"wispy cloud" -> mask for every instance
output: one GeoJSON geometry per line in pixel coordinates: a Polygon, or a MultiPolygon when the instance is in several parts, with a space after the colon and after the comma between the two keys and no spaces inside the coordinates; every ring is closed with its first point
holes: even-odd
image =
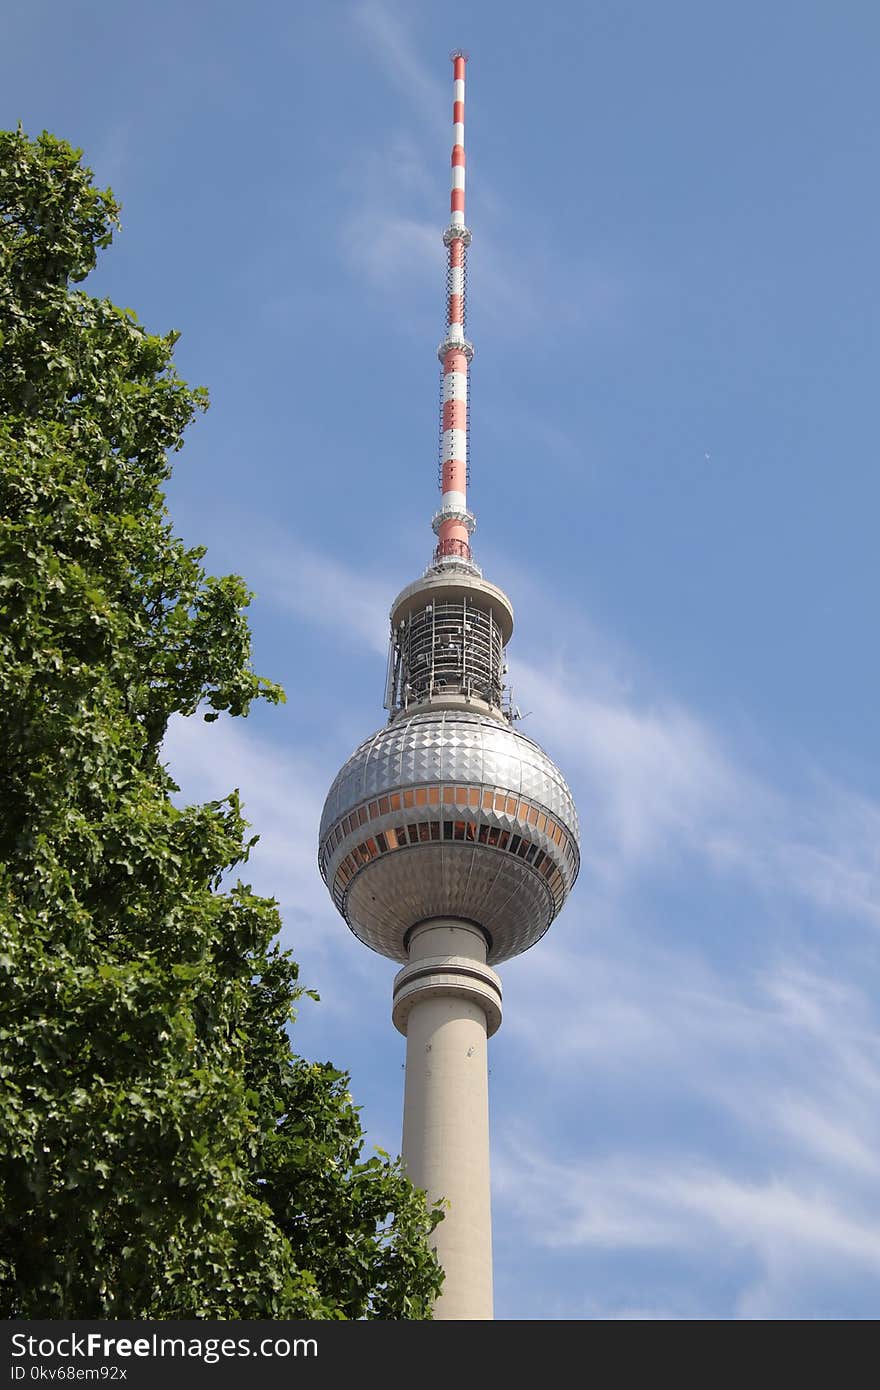
{"type": "Polygon", "coordinates": [[[557,672],[550,680],[541,667],[520,658],[516,664],[518,694],[539,709],[545,726],[553,730],[559,755],[575,776],[578,769],[587,791],[595,829],[595,812],[602,816],[601,844],[594,847],[588,834],[584,845],[589,856],[595,850],[596,868],[607,870],[612,863],[626,868],[673,845],[689,848],[695,839],[705,846],[718,811],[737,805],[757,790],[730,760],[704,722],[684,707],[671,701],[644,708],[629,700],[598,695],[583,687],[579,673],[557,672]],[[607,851],[615,847],[612,861],[607,851]]]}
{"type": "Polygon", "coordinates": [[[410,36],[410,27],[401,20],[399,8],[383,0],[360,0],[350,9],[353,21],[372,51],[374,57],[424,122],[438,134],[443,129],[442,116],[449,103],[449,87],[442,84],[425,66],[410,36]]]}
{"type": "Polygon", "coordinates": [[[445,255],[441,239],[443,149],[444,117],[449,105],[448,94],[422,61],[396,8],[380,0],[365,0],[349,9],[353,24],[368,47],[379,72],[398,90],[408,111],[430,134],[434,159],[426,152],[424,139],[417,141],[407,129],[393,125],[378,132],[378,141],[360,151],[349,181],[357,195],[340,235],[344,259],[378,289],[387,292],[389,286],[417,278],[440,288],[439,276],[445,255]]]}
{"type": "MultiPolygon", "coordinates": [[[[446,180],[451,134],[451,81],[441,81],[423,60],[413,36],[412,14],[385,0],[362,0],[351,7],[352,20],[387,81],[395,87],[407,110],[407,125],[416,118],[428,138],[415,141],[406,129],[393,125],[379,135],[380,145],[359,152],[353,184],[358,194],[342,233],[341,246],[344,258],[380,290],[416,277],[433,286],[444,253],[440,239],[448,184],[446,180]]],[[[611,306],[619,315],[626,289],[619,275],[585,257],[564,263],[548,229],[539,227],[532,208],[529,238],[513,240],[510,229],[519,223],[511,200],[480,171],[478,183],[468,194],[470,204],[478,209],[479,230],[472,253],[472,269],[479,282],[479,320],[485,328],[523,333],[552,318],[556,337],[563,327],[606,320],[611,306]]],[[[407,300],[407,315],[412,318],[412,299],[407,300]]]]}
{"type": "MultiPolygon", "coordinates": [[[[647,1098],[667,1093],[675,1102],[714,1115],[715,1128],[759,1148],[771,1142],[779,1161],[801,1172],[814,1163],[847,1172],[849,1181],[880,1175],[880,1119],[877,1102],[880,1085],[880,1044],[868,994],[841,971],[831,978],[797,954],[767,964],[753,955],[738,969],[710,963],[711,939],[704,952],[658,941],[653,919],[640,930],[619,924],[613,932],[581,933],[575,920],[562,925],[528,960],[506,968],[507,1032],[553,1076],[561,1071],[568,1094],[588,1093],[594,1086],[622,1086],[647,1098]]],[[[644,1111],[643,1140],[657,1143],[665,1121],[644,1111]]],[[[554,1083],[545,1092],[548,1108],[558,1104],[554,1083]]]]}
{"type": "Polygon", "coordinates": [[[236,872],[259,892],[277,899],[283,922],[281,940],[302,964],[304,982],[322,989],[330,982],[321,1014],[345,1018],[364,996],[376,999],[372,1020],[378,1028],[383,1018],[388,972],[384,962],[364,951],[340,922],[317,869],[317,832],[324,798],[336,769],[326,767],[304,750],[293,751],[252,732],[244,722],[222,718],[211,725],[194,717],[172,721],[162,751],[178,786],[182,805],[223,798],[236,788],[241,792],[246,817],[259,838],[247,863],[236,872]]]}
{"type": "MultiPolygon", "coordinates": [[[[573,1252],[664,1251],[735,1270],[736,1309],[742,1317],[798,1316],[797,1308],[814,1309],[818,1290],[880,1273],[880,1106],[880,1036],[872,994],[875,970],[854,977],[851,958],[841,959],[834,950],[791,953],[768,965],[754,949],[737,965],[711,964],[714,932],[708,930],[704,950],[682,947],[674,924],[668,943],[657,930],[664,925],[643,895],[632,900],[643,919],[639,927],[599,919],[596,931],[583,931],[570,916],[535,953],[505,970],[507,1044],[515,1049],[508,1063],[532,1098],[528,1120],[502,1134],[492,1161],[498,1207],[528,1242],[573,1252]],[[624,1102],[630,1119],[621,1125],[614,1116],[624,1102]],[[572,1117],[590,1116],[585,1130],[572,1117]]],[[[715,1315],[715,1305],[696,1309],[686,1304],[663,1315],[715,1315]]]]}
{"type": "Polygon", "coordinates": [[[343,231],[343,247],[349,263],[366,274],[371,284],[386,291],[394,289],[402,295],[409,294],[408,283],[413,276],[427,283],[430,273],[432,286],[439,294],[446,255],[435,224],[427,220],[419,221],[406,216],[380,212],[366,204],[351,216],[343,231]]]}
{"type": "Polygon", "coordinates": [[[823,912],[832,912],[880,926],[880,856],[877,849],[880,809],[860,795],[805,770],[810,795],[790,796],[764,779],[759,770],[741,764],[706,719],[671,699],[646,704],[594,695],[582,685],[581,672],[559,673],[549,681],[536,665],[518,662],[519,688],[541,708],[561,759],[585,790],[580,802],[592,823],[584,846],[594,872],[624,874],[663,855],[698,854],[719,873],[744,876],[768,894],[791,894],[823,912]]]}
{"type": "Polygon", "coordinates": [[[388,620],[389,598],[387,582],[367,572],[355,571],[284,532],[270,527],[262,530],[262,543],[258,551],[239,546],[242,567],[246,568],[262,599],[272,602],[277,608],[318,626],[331,638],[335,634],[346,643],[353,639],[371,651],[386,655],[388,647],[388,620]]]}
{"type": "Polygon", "coordinates": [[[238,788],[245,803],[245,814],[260,838],[251,863],[242,870],[243,877],[256,867],[261,889],[279,898],[289,915],[288,929],[292,938],[310,930],[328,918],[326,895],[315,868],[316,834],[326,789],[317,770],[304,756],[283,752],[225,717],[210,725],[197,717],[172,720],[162,750],[170,770],[181,789],[181,801],[188,803],[222,798],[238,788]]]}
{"type": "Polygon", "coordinates": [[[533,1242],[553,1248],[671,1249],[680,1252],[711,1251],[718,1262],[738,1251],[751,1253],[759,1269],[743,1289],[742,1298],[757,1316],[756,1295],[785,1274],[826,1273],[830,1262],[839,1274],[848,1269],[880,1275],[880,1213],[855,1202],[847,1203],[815,1183],[796,1183],[775,1177],[752,1182],[734,1179],[719,1166],[664,1161],[655,1154],[641,1160],[556,1161],[539,1149],[517,1142],[496,1157],[494,1173],[496,1189],[533,1242]]]}

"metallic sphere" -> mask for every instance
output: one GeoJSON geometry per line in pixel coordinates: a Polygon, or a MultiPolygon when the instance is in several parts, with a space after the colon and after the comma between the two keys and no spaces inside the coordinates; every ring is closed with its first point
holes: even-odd
{"type": "Polygon", "coordinates": [[[533,740],[494,717],[455,710],[444,710],[399,717],[364,742],[340,770],[326,799],[320,829],[319,866],[333,898],[354,933],[366,944],[394,960],[407,961],[406,936],[411,927],[432,917],[457,918],[479,924],[489,939],[488,962],[497,963],[527,950],[544,934],[569,893],[579,869],[578,823],[572,796],[560,770],[533,740]]]}

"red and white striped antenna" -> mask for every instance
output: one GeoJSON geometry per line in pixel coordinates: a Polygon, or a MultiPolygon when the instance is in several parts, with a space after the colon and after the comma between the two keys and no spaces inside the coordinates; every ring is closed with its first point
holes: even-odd
{"type": "Polygon", "coordinates": [[[447,251],[447,331],[438,353],[442,366],[440,473],[441,505],[433,520],[437,543],[434,555],[434,568],[466,568],[475,572],[469,538],[476,523],[467,505],[469,368],[473,355],[473,346],[465,337],[466,289],[466,254],[472,238],[465,221],[465,156],[464,139],[466,54],[457,49],[451,56],[453,64],[453,141],[451,161],[450,223],[443,235],[447,251]]]}

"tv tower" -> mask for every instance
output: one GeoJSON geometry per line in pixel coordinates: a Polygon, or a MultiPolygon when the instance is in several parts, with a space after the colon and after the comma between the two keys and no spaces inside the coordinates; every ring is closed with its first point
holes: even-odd
{"type": "Polygon", "coordinates": [[[402,1153],[407,1172],[430,1199],[447,1198],[447,1214],[434,1233],[445,1282],[433,1314],[440,1319],[492,1319],[492,1284],[487,1041],[502,1023],[502,983],[492,967],[528,949],[542,936],[563,905],[579,871],[578,819],[570,791],[559,769],[538,745],[514,726],[518,715],[505,688],[505,650],[513,631],[513,607],[502,590],[484,579],[472,556],[470,540],[476,521],[467,506],[469,374],[474,348],[465,335],[466,257],[472,236],[465,223],[464,99],[466,55],[453,53],[454,77],[451,218],[443,237],[448,253],[446,331],[438,352],[442,368],[440,507],[432,521],[437,540],[432,562],[423,576],[402,590],[392,604],[385,703],[389,722],[360,745],[340,770],[325,801],[319,836],[319,869],[338,909],[360,941],[403,965],[394,979],[392,1020],[407,1039],[402,1153]]]}

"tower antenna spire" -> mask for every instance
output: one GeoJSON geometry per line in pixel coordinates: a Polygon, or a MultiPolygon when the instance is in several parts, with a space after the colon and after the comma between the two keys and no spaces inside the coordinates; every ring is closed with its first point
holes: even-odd
{"type": "Polygon", "coordinates": [[[437,539],[433,568],[442,570],[456,569],[479,573],[473,562],[470,540],[476,521],[467,504],[467,485],[469,478],[469,370],[474,348],[465,335],[466,295],[466,257],[471,238],[465,219],[465,76],[467,56],[461,49],[450,54],[453,64],[453,135],[451,167],[450,222],[442,237],[447,249],[447,324],[445,337],[437,350],[442,366],[439,478],[442,503],[432,522],[437,539]]]}

